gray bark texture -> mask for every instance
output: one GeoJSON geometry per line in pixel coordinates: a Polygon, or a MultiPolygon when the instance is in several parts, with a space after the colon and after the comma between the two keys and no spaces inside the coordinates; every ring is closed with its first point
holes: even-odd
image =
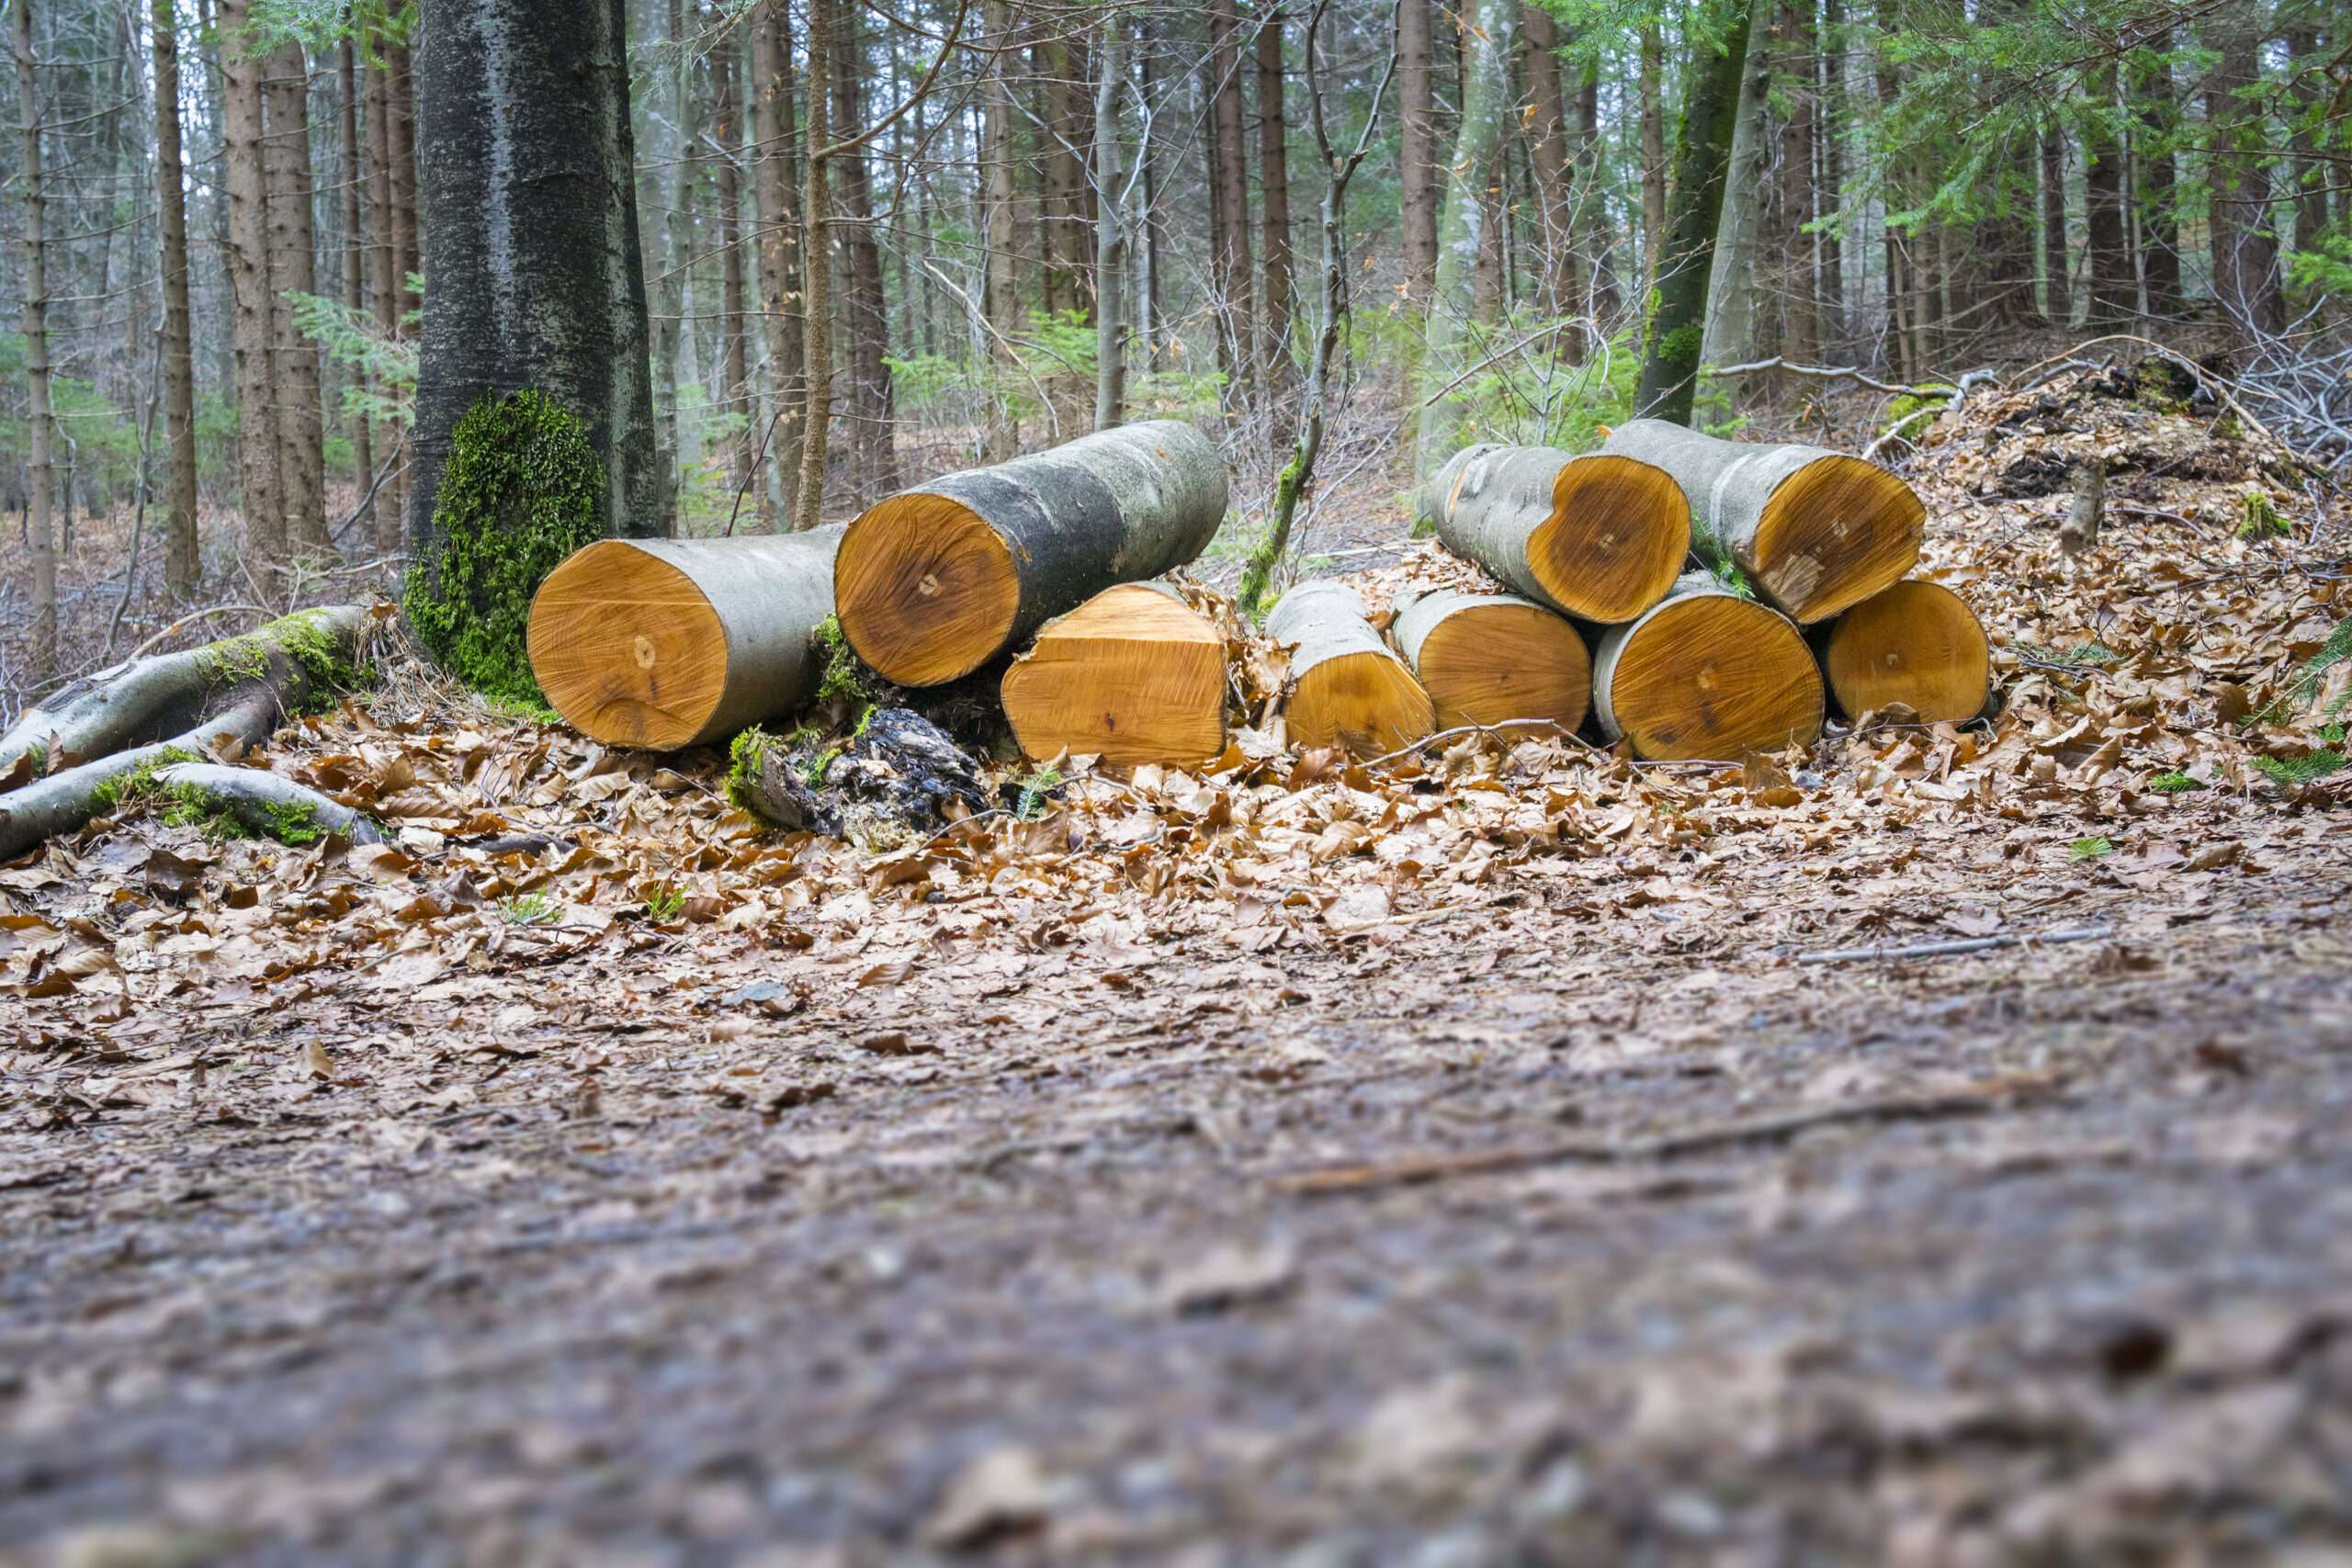
{"type": "Polygon", "coordinates": [[[1556,449],[1484,443],[1464,448],[1430,477],[1419,497],[1419,515],[1434,523],[1439,538],[1453,553],[1476,564],[1522,596],[1555,612],[1582,618],[1586,608],[1567,604],[1545,589],[1530,566],[1530,536],[1555,514],[1556,487],[1564,468],[1587,459],[1556,449]]]}
{"type": "Polygon", "coordinates": [[[1553,607],[1530,598],[1507,594],[1483,594],[1453,590],[1438,590],[1410,597],[1395,606],[1388,634],[1408,666],[1419,676],[1423,645],[1430,633],[1453,615],[1490,605],[1517,604],[1553,612],[1553,607]]]}
{"type": "Polygon", "coordinates": [[[368,816],[294,780],[259,769],[214,763],[176,763],[159,770],[154,776],[159,785],[192,787],[249,831],[259,836],[276,837],[281,829],[281,818],[272,812],[306,811],[318,829],[340,835],[357,844],[384,842],[384,834],[368,816]]]}
{"type": "Polygon", "coordinates": [[[652,414],[648,322],[636,209],[623,0],[552,6],[538,0],[421,0],[416,100],[422,121],[418,162],[424,249],[430,256],[413,452],[416,469],[407,524],[416,559],[432,559],[435,497],[456,423],[480,400],[536,388],[578,418],[606,468],[608,529],[639,537],[661,532],[662,483],[652,414]]]}
{"type": "Polygon", "coordinates": [[[1267,615],[1263,628],[1272,640],[1294,648],[1289,665],[1294,682],[1321,662],[1343,656],[1362,654],[1405,662],[1371,626],[1367,605],[1354,590],[1338,581],[1326,579],[1304,582],[1289,590],[1267,615]]]}
{"type": "Polygon", "coordinates": [[[939,495],[956,501],[989,525],[1010,547],[1020,579],[1019,608],[1007,643],[1019,643],[1040,626],[1115,583],[1155,577],[1197,558],[1224,520],[1228,478],[1216,446],[1196,428],[1181,421],[1150,421],[1103,431],[1004,464],[942,477],[902,493],[939,495]]]}

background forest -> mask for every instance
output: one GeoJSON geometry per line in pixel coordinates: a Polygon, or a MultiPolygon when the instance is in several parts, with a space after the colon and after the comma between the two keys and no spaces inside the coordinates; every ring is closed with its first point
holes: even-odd
{"type": "MultiPolygon", "coordinates": [[[[1398,533],[1415,474],[1473,435],[1589,446],[1602,425],[1694,392],[1702,423],[1898,446],[1979,369],[2017,368],[2098,333],[2134,333],[2206,358],[2282,437],[2340,465],[2349,421],[2338,292],[2352,276],[2352,51],[2337,14],[2312,0],[2052,4],[1558,0],[1517,7],[1339,0],[1248,7],[910,0],[907,6],[628,0],[634,180],[662,493],[630,528],[700,535],[837,521],[908,481],[1154,412],[1220,431],[1238,482],[1217,560],[1254,570],[1244,601],[1295,570],[1297,546],[1326,551],[1398,533]],[[808,440],[813,338],[830,387],[822,445],[808,440]],[[799,250],[815,231],[830,261],[803,289],[799,250]],[[827,133],[824,181],[805,162],[827,133]]],[[[418,209],[417,16],[379,0],[16,0],[0,221],[0,502],[14,517],[0,607],[0,720],[41,691],[164,633],[201,639],[275,607],[396,583],[408,537],[420,309],[435,261],[418,209]]]]}

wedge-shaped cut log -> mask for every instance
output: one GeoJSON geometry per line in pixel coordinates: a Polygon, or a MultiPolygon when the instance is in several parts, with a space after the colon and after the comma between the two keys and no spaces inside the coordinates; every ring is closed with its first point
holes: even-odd
{"type": "Polygon", "coordinates": [[[835,593],[844,634],[859,657],[891,682],[915,687],[941,684],[970,673],[1045,623],[1114,583],[1154,578],[1199,556],[1224,517],[1227,475],[1215,445],[1189,423],[1159,420],[1104,431],[998,466],[945,476],[876,503],[851,525],[835,565],[835,593]]]}
{"type": "Polygon", "coordinates": [[[1571,733],[1583,723],[1591,693],[1590,659],[1582,637],[1573,625],[1550,609],[1523,598],[1442,590],[1401,602],[1390,625],[1390,637],[1432,702],[1436,725],[1441,728],[1547,718],[1571,733]]]}
{"type": "Polygon", "coordinates": [[[1738,760],[1747,753],[1809,744],[1819,735],[1825,713],[1822,677],[1804,637],[1787,617],[1768,606],[1726,592],[1703,571],[1682,578],[1671,597],[1635,621],[1603,633],[1594,656],[1594,716],[1609,739],[1629,739],[1636,757],[1658,761],[1738,760]]]}
{"type": "Polygon", "coordinates": [[[1939,584],[1908,579],[1849,609],[1831,626],[1823,644],[1823,662],[1830,688],[1841,712],[1850,717],[1899,704],[1928,722],[1962,722],[1978,716],[1987,705],[1991,674],[1990,650],[1981,622],[1960,595],[1939,584]]]}
{"type": "Polygon", "coordinates": [[[1422,510],[1451,551],[1474,562],[1521,594],[1566,614],[1602,624],[1628,621],[1663,598],[1683,569],[1690,544],[1690,504],[1671,475],[1650,463],[1611,454],[1577,457],[1555,449],[1480,445],[1464,449],[1434,474],[1421,500],[1422,510]]]}
{"type": "Polygon", "coordinates": [[[1310,747],[1340,746],[1360,758],[1380,755],[1409,745],[1436,730],[1431,700],[1398,656],[1370,626],[1363,599],[1346,586],[1326,581],[1302,583],[1286,592],[1266,617],[1265,630],[1275,641],[1291,646],[1292,689],[1284,709],[1291,739],[1310,747]]]}
{"type": "Polygon", "coordinates": [[[1660,420],[1634,420],[1613,431],[1603,450],[1655,463],[1674,476],[1687,493],[1694,512],[1693,548],[1707,562],[1736,564],[1759,595],[1804,625],[1824,620],[1891,586],[1914,568],[1924,533],[1925,506],[1907,484],[1891,471],[1858,457],[1808,446],[1741,443],[1724,440],[1660,420]]]}
{"type": "Polygon", "coordinates": [[[1225,747],[1224,704],[1226,682],[1223,639],[1216,628],[1172,591],[1155,583],[1114,584],[1041,629],[1033,647],[1014,661],[1002,679],[1001,698],[1005,715],[1025,756],[1044,761],[1061,753],[1093,754],[1120,766],[1151,762],[1190,765],[1216,757],[1225,747]]]}
{"type": "Polygon", "coordinates": [[[526,642],[533,672],[549,704],[581,732],[609,745],[667,750],[712,742],[756,722],[793,712],[808,698],[821,671],[812,645],[817,627],[832,614],[832,562],[843,531],[838,525],[804,534],[696,540],[605,539],[574,552],[543,581],[531,606],[526,642]]]}

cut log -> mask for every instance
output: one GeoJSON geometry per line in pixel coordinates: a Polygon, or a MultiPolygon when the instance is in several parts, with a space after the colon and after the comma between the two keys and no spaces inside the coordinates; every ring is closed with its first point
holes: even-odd
{"type": "Polygon", "coordinates": [[[1651,463],[1612,454],[1577,457],[1549,448],[1481,445],[1465,448],[1433,475],[1420,502],[1448,548],[1480,566],[1519,593],[1567,615],[1603,624],[1628,621],[1662,599],[1683,569],[1690,546],[1690,506],[1673,476],[1651,463]]]}
{"type": "Polygon", "coordinates": [[[1581,634],[1561,615],[1530,600],[1508,595],[1477,595],[1445,589],[1400,603],[1389,627],[1393,641],[1431,700],[1438,728],[1497,724],[1514,719],[1550,719],[1571,733],[1584,722],[1591,693],[1590,659],[1581,634]]]}
{"type": "Polygon", "coordinates": [[[1152,582],[1114,585],[1042,627],[1033,647],[1014,661],[1001,681],[1002,707],[1022,751],[1032,759],[1090,753],[1117,766],[1150,762],[1188,765],[1216,757],[1224,750],[1225,650],[1221,634],[1172,591],[1152,582]]]}
{"type": "Polygon", "coordinates": [[[1803,624],[1822,621],[1893,585],[1916,566],[1924,532],[1925,506],[1907,484],[1891,471],[1858,457],[1804,445],[1759,445],[1723,440],[1660,420],[1634,420],[1613,431],[1603,450],[1646,460],[1671,473],[1689,495],[1694,513],[1692,545],[1703,560],[1736,565],[1758,595],[1803,624]]]}
{"type": "Polygon", "coordinates": [[[1291,739],[1311,747],[1341,746],[1355,755],[1368,757],[1399,750],[1436,730],[1431,700],[1399,657],[1370,626],[1363,600],[1343,584],[1324,581],[1303,583],[1286,592],[1266,617],[1265,630],[1275,641],[1294,647],[1290,660],[1292,686],[1284,709],[1291,739]]]}
{"type": "Polygon", "coordinates": [[[571,555],[545,578],[531,605],[526,641],[533,672],[549,704],[581,732],[608,745],[666,750],[711,742],[754,723],[793,712],[809,696],[821,670],[811,642],[817,627],[832,614],[833,562],[843,531],[839,525],[804,534],[692,540],[613,538],[595,541],[571,555]]]}
{"type": "Polygon", "coordinates": [[[1046,622],[1114,583],[1152,578],[1198,557],[1224,518],[1227,478],[1215,445],[1189,423],[1159,420],[1102,431],[1012,462],[940,478],[880,502],[850,525],[834,566],[835,596],[844,634],[857,655],[889,681],[910,688],[942,684],[974,671],[1046,622]]]}
{"type": "Polygon", "coordinates": [[[1594,655],[1594,716],[1609,740],[1629,739],[1636,757],[1657,761],[1737,760],[1747,753],[1810,744],[1819,734],[1825,715],[1823,681],[1807,643],[1789,619],[1777,611],[1724,590],[1707,572],[1692,572],[1679,581],[1668,599],[1632,623],[1604,632],[1594,655]]]}
{"type": "Polygon", "coordinates": [[[1824,639],[1822,660],[1831,691],[1842,713],[1850,717],[1900,704],[1928,722],[1963,722],[1980,716],[1987,704],[1991,676],[1990,650],[1981,622],[1961,596],[1939,584],[1908,579],[1849,609],[1837,620],[1824,639]]]}

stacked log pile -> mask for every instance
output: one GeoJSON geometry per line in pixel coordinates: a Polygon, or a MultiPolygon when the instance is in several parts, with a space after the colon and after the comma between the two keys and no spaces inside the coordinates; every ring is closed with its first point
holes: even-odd
{"type": "MultiPolygon", "coordinates": [[[[1633,421],[1584,457],[1542,447],[1470,446],[1443,467],[1419,500],[1440,542],[1494,581],[1494,591],[1405,593],[1377,616],[1352,588],[1327,579],[1292,587],[1263,627],[1288,666],[1280,714],[1291,743],[1378,757],[1451,728],[1531,727],[1588,735],[1647,760],[1727,760],[1812,742],[1833,700],[1849,717],[1899,707],[1929,721],[1963,721],[1985,705],[1990,657],[1977,620],[1949,589],[1906,578],[1920,550],[1925,508],[1898,477],[1861,459],[1814,447],[1731,443],[1656,421],[1633,421]]],[[[1027,457],[931,480],[875,505],[844,528],[779,538],[598,542],[565,562],[539,590],[530,622],[530,654],[548,700],[582,730],[611,744],[668,749],[710,743],[808,704],[825,664],[854,654],[876,705],[932,689],[984,690],[1021,753],[1040,761],[1088,755],[1116,765],[1197,765],[1227,751],[1236,628],[1227,610],[1152,580],[1197,558],[1224,519],[1227,479],[1215,446],[1189,424],[1159,421],[1098,433],[1027,457]]]]}

